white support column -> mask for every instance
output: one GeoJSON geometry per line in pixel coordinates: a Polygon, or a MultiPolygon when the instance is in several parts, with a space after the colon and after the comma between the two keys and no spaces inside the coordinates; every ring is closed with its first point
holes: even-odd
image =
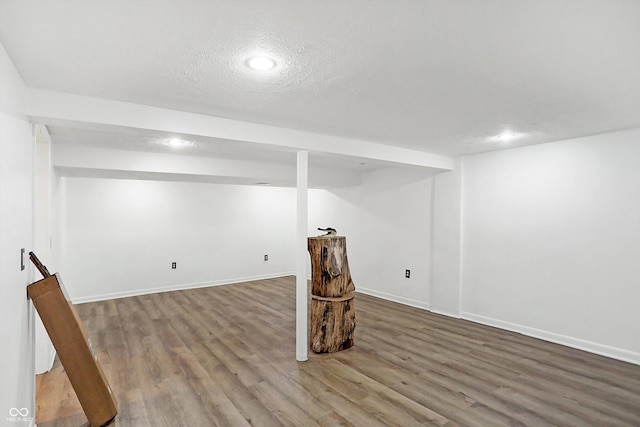
{"type": "Polygon", "coordinates": [[[296,216],[297,220],[295,249],[296,253],[296,360],[301,361],[307,361],[308,341],[308,299],[307,276],[307,234],[308,196],[308,151],[298,151],[297,156],[297,209],[296,216]]]}

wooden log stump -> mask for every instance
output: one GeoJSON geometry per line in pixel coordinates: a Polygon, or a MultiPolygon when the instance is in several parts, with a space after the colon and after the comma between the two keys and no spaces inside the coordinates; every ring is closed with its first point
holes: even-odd
{"type": "Polygon", "coordinates": [[[316,353],[329,353],[351,348],[354,343],[355,317],[354,295],[355,287],[351,279],[346,250],[346,237],[332,235],[308,238],[308,248],[311,258],[312,273],[310,339],[311,349],[316,353]]]}

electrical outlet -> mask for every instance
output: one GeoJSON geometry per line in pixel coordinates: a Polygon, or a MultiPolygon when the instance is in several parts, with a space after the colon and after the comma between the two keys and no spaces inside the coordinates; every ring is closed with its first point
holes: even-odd
{"type": "Polygon", "coordinates": [[[405,271],[405,278],[410,278],[410,270],[408,269],[406,270],[405,271]]]}
{"type": "Polygon", "coordinates": [[[265,254],[264,257],[264,261],[268,261],[268,255],[265,254]]]}
{"type": "Polygon", "coordinates": [[[176,262],[172,262],[171,267],[172,269],[176,269],[177,268],[177,264],[176,262]]]}

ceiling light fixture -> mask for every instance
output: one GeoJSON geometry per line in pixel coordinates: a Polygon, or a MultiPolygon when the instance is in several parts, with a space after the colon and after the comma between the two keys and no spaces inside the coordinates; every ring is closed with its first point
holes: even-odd
{"type": "Polygon", "coordinates": [[[524,134],[511,131],[507,130],[506,130],[501,133],[497,135],[487,138],[487,141],[492,142],[496,142],[507,143],[515,140],[520,138],[524,136],[524,134]]]}
{"type": "Polygon", "coordinates": [[[264,56],[257,56],[250,58],[246,61],[246,65],[250,68],[254,70],[263,71],[269,70],[275,67],[277,63],[271,58],[264,56]]]}
{"type": "Polygon", "coordinates": [[[197,142],[184,139],[177,137],[161,137],[149,139],[148,143],[154,145],[163,147],[165,149],[175,150],[175,151],[179,150],[197,148],[198,144],[197,142]]]}

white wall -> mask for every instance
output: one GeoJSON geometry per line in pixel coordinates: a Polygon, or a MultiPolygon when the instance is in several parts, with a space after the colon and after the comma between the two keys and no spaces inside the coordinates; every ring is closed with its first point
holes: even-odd
{"type": "Polygon", "coordinates": [[[63,177],[58,189],[58,207],[62,220],[63,235],[58,239],[61,249],[61,274],[71,298],[76,302],[116,297],[170,289],[241,281],[292,274],[295,268],[293,245],[295,233],[295,189],[285,188],[179,182],[63,177]],[[177,262],[177,269],[171,269],[171,262],[177,262]],[[269,255],[269,261],[262,260],[265,254],[269,255]]]}
{"type": "Polygon", "coordinates": [[[462,234],[461,220],[462,206],[462,179],[463,159],[457,159],[454,169],[434,176],[433,183],[432,258],[431,295],[431,311],[455,317],[460,317],[461,290],[462,282],[461,272],[462,234]]]}
{"type": "Polygon", "coordinates": [[[430,172],[405,168],[387,168],[364,173],[362,185],[332,190],[311,190],[309,200],[309,235],[319,235],[317,228],[331,226],[337,229],[338,233],[347,237],[347,249],[351,273],[357,290],[418,307],[429,308],[431,201],[432,179],[430,172]],[[411,278],[407,279],[403,276],[406,269],[411,269],[411,278]]]}
{"type": "Polygon", "coordinates": [[[615,357],[640,363],[640,324],[638,315],[640,304],[640,129],[466,157],[464,161],[463,186],[463,276],[462,308],[464,317],[615,357]]]}
{"type": "MultiPolygon", "coordinates": [[[[179,182],[66,177],[60,180],[56,192],[56,216],[62,218],[59,235],[54,238],[54,248],[60,248],[60,270],[66,287],[75,302],[94,300],[186,287],[234,282],[295,273],[295,188],[285,188],[179,182]],[[169,268],[173,260],[179,264],[176,270],[169,268]],[[265,254],[269,254],[269,262],[262,261],[265,254]]],[[[409,169],[389,168],[364,174],[362,185],[331,190],[309,190],[309,235],[318,235],[317,227],[333,226],[348,237],[348,253],[353,276],[358,290],[424,308],[429,308],[431,182],[431,173],[409,169]],[[411,279],[404,278],[405,269],[411,269],[411,279]]]]}
{"type": "MultiPolygon", "coordinates": [[[[28,410],[28,419],[34,415],[34,378],[32,351],[33,343],[33,308],[26,298],[26,285],[33,279],[33,270],[29,265],[21,272],[20,249],[25,248],[26,253],[32,250],[33,240],[33,139],[30,125],[24,116],[25,86],[1,43],[0,45],[0,269],[0,423],[4,423],[12,408],[28,410]]],[[[25,425],[20,416],[20,424],[25,425]]]]}
{"type": "MultiPolygon", "coordinates": [[[[51,235],[51,198],[53,171],[51,160],[51,141],[46,127],[42,125],[35,125],[34,197],[34,250],[41,262],[49,268],[53,268],[50,243],[51,235]]],[[[39,316],[35,316],[35,374],[46,372],[52,368],[55,358],[55,350],[39,316]]],[[[40,279],[39,273],[35,276],[40,279]]]]}
{"type": "MultiPolygon", "coordinates": [[[[405,168],[390,168],[364,173],[361,185],[330,190],[309,190],[309,235],[320,234],[315,228],[332,226],[347,237],[350,266],[358,290],[396,301],[513,330],[638,363],[640,359],[640,332],[635,313],[639,304],[640,242],[640,129],[466,157],[452,171],[432,177],[428,172],[405,168]],[[412,278],[404,279],[404,269],[411,269],[412,278]]],[[[63,220],[58,242],[62,250],[61,271],[73,298],[78,301],[112,297],[178,287],[233,282],[294,272],[295,189],[283,188],[85,178],[63,178],[57,190],[57,215],[63,220]],[[171,261],[178,262],[178,270],[170,270],[171,261]],[[261,261],[263,254],[269,254],[270,262],[261,261]]]]}

